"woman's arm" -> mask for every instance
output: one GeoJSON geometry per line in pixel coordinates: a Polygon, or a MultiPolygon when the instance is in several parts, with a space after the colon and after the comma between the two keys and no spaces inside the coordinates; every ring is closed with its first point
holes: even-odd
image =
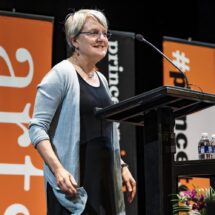
{"type": "Polygon", "coordinates": [[[37,144],[36,148],[46,164],[47,164],[55,176],[57,185],[60,189],[68,195],[73,196],[75,195],[77,191],[76,190],[77,184],[74,178],[62,165],[56,155],[53,149],[49,140],[43,140],[37,144]]]}
{"type": "Polygon", "coordinates": [[[64,168],[53,149],[50,141],[49,132],[50,126],[53,121],[56,111],[63,100],[65,93],[66,93],[64,79],[62,75],[58,71],[53,69],[46,75],[42,81],[38,86],[33,115],[29,125],[29,135],[33,144],[45,162],[56,177],[56,184],[61,190],[69,195],[74,195],[76,192],[76,188],[77,184],[73,176],[64,168]]]}
{"type": "Polygon", "coordinates": [[[136,182],[131,173],[129,169],[127,164],[121,159],[121,168],[123,183],[126,187],[127,195],[129,204],[130,203],[133,201],[133,200],[136,194],[136,182]]]}

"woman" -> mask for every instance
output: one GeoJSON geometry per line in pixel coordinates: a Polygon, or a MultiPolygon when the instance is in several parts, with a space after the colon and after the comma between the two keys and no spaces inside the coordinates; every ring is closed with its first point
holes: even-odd
{"type": "Polygon", "coordinates": [[[136,184],[127,166],[120,158],[115,124],[95,118],[94,113],[95,107],[105,107],[112,104],[108,90],[107,82],[105,78],[101,73],[97,71],[96,63],[103,59],[107,53],[109,32],[106,19],[103,13],[97,10],[91,10],[83,9],[67,16],[65,24],[66,39],[72,50],[71,57],[55,65],[38,86],[38,88],[33,116],[29,126],[29,133],[33,144],[45,161],[44,172],[46,183],[48,215],[86,214],[90,215],[103,214],[112,215],[125,214],[124,208],[123,195],[121,191],[122,179],[127,188],[128,196],[128,201],[132,202],[136,192],[136,184]]]}

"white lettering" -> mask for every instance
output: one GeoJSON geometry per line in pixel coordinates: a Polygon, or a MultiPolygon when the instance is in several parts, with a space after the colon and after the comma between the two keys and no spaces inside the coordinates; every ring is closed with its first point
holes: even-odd
{"type": "Polygon", "coordinates": [[[16,58],[18,62],[22,63],[27,61],[29,65],[29,69],[28,74],[26,77],[16,77],[13,69],[12,64],[7,53],[3,47],[0,47],[0,57],[2,57],[6,63],[8,67],[10,75],[11,76],[0,75],[0,86],[5,87],[11,87],[22,88],[27,86],[31,83],[33,76],[34,69],[32,57],[30,53],[27,49],[23,48],[21,48],[17,49],[16,54],[16,58]]]}
{"type": "Polygon", "coordinates": [[[35,168],[31,162],[30,156],[25,156],[25,163],[23,164],[5,164],[1,163],[0,166],[0,175],[23,175],[24,177],[24,189],[25,191],[29,191],[30,189],[30,177],[33,176],[43,176],[43,171],[40,169],[35,168]]]}
{"type": "MultiPolygon", "coordinates": [[[[109,85],[112,85],[110,86],[115,85],[117,86],[119,84],[119,80],[118,73],[109,72],[109,85]]],[[[109,71],[114,71],[110,69],[111,65],[110,67],[109,65],[109,71]]]]}
{"type": "MultiPolygon", "coordinates": [[[[123,70],[124,70],[122,66],[119,66],[118,53],[118,41],[110,41],[109,44],[108,64],[109,76],[109,80],[110,92],[112,96],[112,99],[114,103],[118,103],[119,101],[119,94],[120,96],[119,87],[119,72],[123,72],[123,70]]],[[[120,125],[118,122],[117,126],[117,130],[119,141],[120,139],[120,125]]]]}
{"type": "Polygon", "coordinates": [[[0,123],[12,123],[16,124],[22,129],[24,133],[18,138],[18,144],[23,147],[26,147],[30,145],[30,139],[28,135],[28,131],[26,127],[22,124],[25,123],[29,123],[30,118],[29,113],[31,103],[27,103],[24,108],[23,112],[19,113],[11,112],[0,112],[0,123]]]}
{"type": "Polygon", "coordinates": [[[115,99],[117,99],[118,102],[119,90],[117,87],[118,86],[110,86],[110,91],[113,97],[113,99],[117,100],[115,99]]]}
{"type": "Polygon", "coordinates": [[[8,207],[4,213],[4,215],[16,215],[22,213],[24,215],[28,215],[30,214],[28,210],[24,205],[16,203],[17,204],[13,204],[8,207]]]}
{"type": "Polygon", "coordinates": [[[109,46],[108,50],[110,54],[117,54],[118,52],[118,41],[109,41],[109,46]]]}

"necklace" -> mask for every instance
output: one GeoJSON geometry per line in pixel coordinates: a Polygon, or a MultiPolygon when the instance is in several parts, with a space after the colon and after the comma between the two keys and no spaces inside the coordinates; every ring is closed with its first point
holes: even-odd
{"type": "Polygon", "coordinates": [[[94,77],[95,73],[95,71],[89,72],[85,72],[85,71],[81,66],[77,65],[76,66],[78,67],[86,74],[89,79],[92,79],[94,77]]]}
{"type": "Polygon", "coordinates": [[[86,71],[82,68],[82,66],[77,65],[87,76],[87,77],[91,79],[92,78],[94,77],[95,73],[95,71],[88,72],[84,72],[86,71]]]}
{"type": "Polygon", "coordinates": [[[83,72],[85,74],[86,74],[89,79],[92,79],[94,77],[95,73],[95,71],[87,72],[83,69],[83,67],[74,62],[75,61],[71,59],[70,61],[71,61],[76,68],[77,70],[77,68],[83,72]]]}
{"type": "Polygon", "coordinates": [[[93,72],[91,72],[87,73],[88,77],[89,78],[93,78],[95,74],[94,70],[93,72]]]}

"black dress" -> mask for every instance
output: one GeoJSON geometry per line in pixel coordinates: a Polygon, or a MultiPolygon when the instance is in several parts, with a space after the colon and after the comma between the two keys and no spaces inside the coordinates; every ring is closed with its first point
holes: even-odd
{"type": "MultiPolygon", "coordinates": [[[[106,107],[112,103],[100,78],[100,87],[94,87],[85,82],[77,72],[80,86],[80,186],[83,186],[87,192],[88,196],[87,205],[82,215],[117,215],[114,198],[114,180],[113,171],[114,167],[113,148],[111,139],[112,135],[112,123],[104,120],[100,120],[96,118],[94,112],[96,107],[106,107]]],[[[71,213],[59,203],[54,194],[51,187],[47,182],[47,215],[70,215],[71,213]]]]}
{"type": "Polygon", "coordinates": [[[112,103],[101,80],[100,81],[100,87],[95,87],[90,85],[82,79],[82,78],[78,73],[78,77],[80,86],[80,157],[80,182],[87,192],[88,196],[87,206],[83,214],[90,215],[116,215],[115,206],[113,192],[114,187],[113,176],[113,159],[113,147],[111,142],[112,128],[112,123],[104,120],[100,120],[95,117],[95,107],[106,107],[112,104],[112,103]]]}

